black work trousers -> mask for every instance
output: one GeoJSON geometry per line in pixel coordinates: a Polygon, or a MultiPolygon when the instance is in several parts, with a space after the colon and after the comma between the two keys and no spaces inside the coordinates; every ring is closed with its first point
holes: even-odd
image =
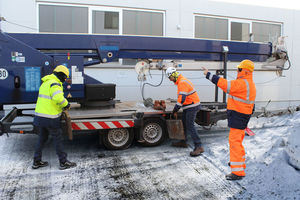
{"type": "Polygon", "coordinates": [[[194,124],[198,110],[199,111],[201,107],[199,104],[198,106],[190,108],[183,110],[182,120],[184,128],[184,132],[187,140],[187,136],[190,135],[191,135],[192,138],[194,143],[195,148],[201,147],[201,141],[197,131],[194,125],[194,124]]]}
{"type": "Polygon", "coordinates": [[[34,155],[34,161],[41,161],[42,157],[42,151],[47,140],[48,140],[48,136],[51,135],[53,139],[55,145],[56,151],[57,156],[58,156],[60,164],[61,163],[63,163],[67,161],[67,155],[63,150],[63,141],[62,130],[61,128],[41,127],[38,126],[39,136],[38,142],[37,142],[34,155]]]}

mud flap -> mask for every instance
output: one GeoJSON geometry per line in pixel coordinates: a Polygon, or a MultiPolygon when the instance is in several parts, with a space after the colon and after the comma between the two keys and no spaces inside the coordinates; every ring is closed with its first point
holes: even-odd
{"type": "Polygon", "coordinates": [[[185,138],[183,124],[181,120],[173,119],[168,119],[170,120],[166,120],[167,127],[170,140],[171,139],[173,139],[184,140],[185,138]]]}
{"type": "Polygon", "coordinates": [[[68,111],[64,110],[66,111],[63,111],[62,115],[62,119],[65,121],[65,125],[66,135],[68,136],[69,140],[72,140],[73,139],[72,128],[71,123],[71,119],[69,114],[68,111]]]}

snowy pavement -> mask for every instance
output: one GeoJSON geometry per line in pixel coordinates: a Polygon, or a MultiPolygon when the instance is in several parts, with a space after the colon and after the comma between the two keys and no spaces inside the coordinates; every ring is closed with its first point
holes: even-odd
{"type": "Polygon", "coordinates": [[[300,111],[293,114],[267,118],[252,118],[248,126],[257,134],[253,136],[245,137],[244,144],[246,151],[246,178],[235,182],[227,181],[224,177],[230,170],[227,164],[229,157],[226,121],[220,121],[217,126],[212,127],[211,132],[201,131],[202,142],[206,151],[202,156],[194,158],[190,157],[188,152],[192,150],[192,145],[187,149],[175,148],[170,146],[170,140],[160,146],[149,148],[136,144],[126,150],[120,151],[108,151],[98,147],[96,143],[97,139],[96,135],[78,136],[71,142],[66,140],[65,147],[71,161],[77,162],[78,167],[62,171],[58,169],[58,162],[52,140],[48,142],[44,151],[44,160],[49,161],[50,166],[35,170],[31,169],[33,152],[37,135],[22,135],[10,134],[10,138],[3,135],[0,139],[0,199],[300,199],[300,173],[288,163],[288,157],[286,151],[289,136],[298,132],[300,127],[300,111]]]}

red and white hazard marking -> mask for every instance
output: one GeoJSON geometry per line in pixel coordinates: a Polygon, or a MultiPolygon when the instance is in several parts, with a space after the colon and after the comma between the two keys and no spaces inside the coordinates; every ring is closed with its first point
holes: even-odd
{"type": "Polygon", "coordinates": [[[72,128],[72,130],[89,130],[106,129],[110,129],[123,128],[134,127],[134,121],[132,120],[118,120],[114,121],[77,121],[71,122],[72,128]]]}

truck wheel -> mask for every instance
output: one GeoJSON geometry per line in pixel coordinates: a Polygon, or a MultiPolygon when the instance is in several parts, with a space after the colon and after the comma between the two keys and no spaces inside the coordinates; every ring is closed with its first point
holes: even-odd
{"type": "Polygon", "coordinates": [[[160,144],[165,140],[165,136],[166,130],[164,123],[159,119],[148,119],[144,121],[144,126],[142,129],[142,136],[145,142],[141,143],[145,146],[155,146],[160,144]]]}
{"type": "Polygon", "coordinates": [[[128,129],[123,128],[119,128],[117,129],[110,129],[107,134],[106,132],[103,136],[103,144],[107,149],[114,150],[119,150],[128,148],[132,143],[134,137],[134,133],[133,132],[128,130],[128,129]]]}

